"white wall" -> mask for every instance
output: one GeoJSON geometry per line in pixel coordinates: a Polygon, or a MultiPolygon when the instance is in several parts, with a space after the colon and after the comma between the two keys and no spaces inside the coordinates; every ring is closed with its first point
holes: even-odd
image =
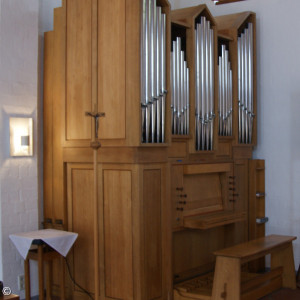
{"type": "Polygon", "coordinates": [[[37,71],[38,29],[38,0],[28,0],[24,1],[14,0],[1,0],[0,37],[0,118],[1,125],[0,129],[1,143],[0,155],[1,173],[1,213],[2,255],[1,259],[2,265],[2,278],[5,286],[9,286],[14,292],[19,294],[17,287],[17,275],[24,274],[23,261],[8,236],[12,233],[37,229],[38,225],[37,166],[37,142],[34,138],[34,156],[29,158],[10,158],[9,153],[9,116],[29,116],[33,118],[34,126],[34,133],[36,137],[37,127],[37,71]]]}
{"type": "MultiPolygon", "coordinates": [[[[28,0],[24,1],[16,0],[0,0],[0,125],[0,138],[1,142],[0,155],[0,274],[0,280],[4,280],[4,285],[10,287],[13,292],[24,298],[24,291],[19,291],[17,285],[17,276],[24,273],[23,260],[9,239],[9,234],[38,229],[42,218],[42,174],[41,170],[42,162],[41,150],[42,138],[42,55],[39,56],[39,50],[42,54],[42,39],[44,30],[51,30],[53,15],[53,7],[61,5],[61,0],[28,0]],[[34,156],[27,158],[10,158],[9,153],[9,120],[10,116],[28,116],[33,118],[34,126],[34,156]]],[[[37,280],[37,270],[35,262],[31,262],[32,290],[32,295],[38,295],[37,280]]]]}
{"type": "Polygon", "coordinates": [[[211,0],[200,1],[192,0],[170,0],[173,9],[197,5],[205,3],[214,16],[222,15],[244,11],[254,11],[257,16],[257,26],[258,110],[257,114],[258,122],[258,145],[254,152],[254,157],[266,159],[266,214],[270,219],[266,227],[267,234],[282,234],[299,236],[294,243],[295,266],[297,269],[300,261],[300,125],[300,42],[298,36],[300,25],[299,13],[300,9],[300,0],[250,0],[229,4],[215,6],[211,0]]]}

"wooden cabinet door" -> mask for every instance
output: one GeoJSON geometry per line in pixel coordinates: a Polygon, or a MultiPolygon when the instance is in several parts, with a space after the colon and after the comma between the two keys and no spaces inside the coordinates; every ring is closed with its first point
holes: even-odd
{"type": "Polygon", "coordinates": [[[85,116],[85,112],[92,111],[95,99],[92,99],[92,86],[93,82],[92,73],[92,64],[94,57],[92,54],[92,26],[94,21],[92,17],[93,0],[72,0],[66,2],[67,8],[67,25],[66,66],[66,91],[65,114],[66,121],[65,124],[65,137],[66,141],[86,141],[91,139],[92,135],[92,121],[90,117],[85,116]]]}
{"type": "Polygon", "coordinates": [[[105,166],[102,172],[102,176],[103,196],[103,230],[104,250],[103,257],[104,261],[105,279],[105,298],[122,299],[126,300],[133,299],[133,272],[132,268],[133,264],[132,233],[132,171],[129,169],[122,169],[108,168],[105,166]]]}
{"type": "MultiPolygon", "coordinates": [[[[95,284],[94,281],[94,244],[93,193],[93,179],[94,173],[92,164],[71,164],[73,163],[67,165],[67,182],[68,204],[68,230],[78,233],[78,237],[73,247],[72,251],[71,268],[74,279],[78,284],[88,291],[93,293],[95,284]]],[[[74,299],[82,299],[83,295],[81,290],[74,286],[74,299]]]]}
{"type": "Polygon", "coordinates": [[[94,111],[106,113],[100,121],[99,138],[111,140],[118,139],[125,139],[125,106],[126,102],[125,87],[125,68],[126,12],[125,7],[126,1],[122,0],[99,1],[95,0],[73,0],[67,2],[67,30],[66,91],[65,115],[66,119],[65,128],[66,144],[72,146],[88,146],[94,132],[94,120],[84,113],[94,111]]]}

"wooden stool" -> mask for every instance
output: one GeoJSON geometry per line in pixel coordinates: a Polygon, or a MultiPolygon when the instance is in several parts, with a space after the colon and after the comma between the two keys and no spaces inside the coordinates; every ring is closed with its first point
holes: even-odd
{"type": "Polygon", "coordinates": [[[212,296],[212,300],[222,300],[226,299],[230,300],[251,299],[256,299],[265,295],[269,292],[263,284],[257,289],[255,289],[257,282],[260,283],[258,278],[252,285],[252,289],[248,290],[248,294],[241,296],[241,265],[248,262],[264,256],[271,253],[271,271],[279,267],[282,269],[282,275],[278,279],[274,279],[274,281],[269,288],[273,288],[274,291],[281,286],[294,289],[296,288],[296,283],[294,263],[292,242],[297,237],[274,235],[264,237],[215,252],[216,257],[216,263],[213,286],[212,296]]]}
{"type": "Polygon", "coordinates": [[[51,293],[51,283],[52,259],[59,259],[61,266],[61,276],[60,280],[61,296],[61,300],[65,300],[65,289],[64,266],[64,258],[57,252],[53,249],[47,245],[41,240],[34,240],[32,244],[37,245],[37,249],[31,250],[28,253],[26,260],[24,261],[25,277],[25,300],[30,300],[31,295],[30,290],[30,267],[29,260],[38,260],[38,269],[39,291],[39,300],[45,300],[44,293],[44,261],[46,261],[46,300],[52,300],[51,293]]]}

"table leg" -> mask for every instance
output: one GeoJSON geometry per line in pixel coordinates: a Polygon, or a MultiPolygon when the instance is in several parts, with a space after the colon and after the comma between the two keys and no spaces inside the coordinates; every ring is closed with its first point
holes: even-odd
{"type": "Polygon", "coordinates": [[[44,300],[44,276],[43,259],[43,245],[38,245],[38,269],[39,287],[39,300],[44,300]]]}
{"type": "Polygon", "coordinates": [[[65,268],[64,257],[62,256],[60,257],[61,269],[61,300],[65,300],[65,268]]]}
{"type": "Polygon", "coordinates": [[[51,285],[52,273],[52,262],[53,261],[49,260],[46,265],[46,298],[47,300],[51,300],[52,298],[51,288],[52,284],[51,285]]]}
{"type": "Polygon", "coordinates": [[[30,288],[30,267],[29,260],[27,257],[24,262],[24,266],[25,280],[25,300],[30,300],[31,297],[30,296],[31,293],[30,288]]]}

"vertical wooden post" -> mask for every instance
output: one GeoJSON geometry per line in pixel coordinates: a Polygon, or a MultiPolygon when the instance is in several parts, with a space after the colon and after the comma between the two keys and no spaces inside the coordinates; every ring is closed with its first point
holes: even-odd
{"type": "Polygon", "coordinates": [[[271,256],[271,268],[275,268],[279,266],[283,267],[282,281],[283,287],[294,289],[296,289],[296,278],[294,262],[294,259],[292,243],[291,241],[288,246],[285,248],[281,250],[272,253],[271,256]]]}
{"type": "Polygon", "coordinates": [[[65,272],[64,257],[62,256],[60,256],[61,272],[61,282],[60,286],[61,290],[60,289],[61,295],[61,300],[65,300],[65,272]]]}
{"type": "Polygon", "coordinates": [[[214,279],[213,283],[212,300],[222,300],[226,299],[235,300],[239,300],[241,293],[241,264],[239,259],[237,258],[226,257],[218,256],[216,261],[216,265],[214,279]]]}
{"type": "Polygon", "coordinates": [[[30,292],[31,294],[30,287],[30,267],[29,258],[26,258],[24,262],[24,266],[25,280],[25,300],[30,300],[30,292]]]}
{"type": "Polygon", "coordinates": [[[39,298],[40,300],[44,300],[44,281],[43,283],[44,277],[43,259],[43,245],[38,245],[38,269],[39,287],[39,298]]]}
{"type": "Polygon", "coordinates": [[[49,259],[46,263],[46,298],[47,300],[51,300],[52,299],[51,294],[52,294],[51,291],[51,286],[52,270],[52,261],[50,260],[49,259]]]}

